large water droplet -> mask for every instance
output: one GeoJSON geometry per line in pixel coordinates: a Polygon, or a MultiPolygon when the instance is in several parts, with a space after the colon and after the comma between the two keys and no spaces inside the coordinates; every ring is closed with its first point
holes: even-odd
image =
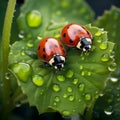
{"type": "Polygon", "coordinates": [[[108,43],[106,42],[102,42],[99,47],[101,47],[99,48],[103,50],[107,49],[108,45],[108,43]]]}
{"type": "Polygon", "coordinates": [[[109,71],[113,71],[112,72],[116,70],[117,64],[115,62],[111,64],[108,68],[109,71]]]}
{"type": "Polygon", "coordinates": [[[82,64],[81,66],[80,64],[79,69],[82,70],[83,68],[82,64]]]}
{"type": "Polygon", "coordinates": [[[75,97],[72,95],[71,94],[68,98],[70,102],[71,100],[71,102],[74,101],[75,97]]]}
{"type": "Polygon", "coordinates": [[[32,11],[28,13],[26,17],[27,23],[29,27],[39,27],[42,23],[42,17],[40,12],[36,10],[32,10],[32,11]]]}
{"type": "Polygon", "coordinates": [[[67,79],[68,78],[72,78],[74,74],[75,73],[71,70],[68,70],[66,74],[67,79]]]}
{"type": "Polygon", "coordinates": [[[93,75],[92,74],[90,71],[86,74],[89,76],[93,75]]]}
{"type": "Polygon", "coordinates": [[[81,76],[85,76],[85,72],[83,70],[81,73],[81,76]]]}
{"type": "Polygon", "coordinates": [[[26,82],[28,81],[26,80],[28,80],[30,76],[32,71],[30,65],[26,63],[19,63],[15,64],[12,68],[12,69],[16,74],[21,81],[26,82]]]}
{"type": "Polygon", "coordinates": [[[27,41],[27,46],[31,48],[32,46],[33,48],[34,43],[33,45],[33,41],[29,41],[28,43],[27,41]]]}
{"type": "Polygon", "coordinates": [[[112,106],[110,106],[104,110],[104,113],[107,115],[111,115],[113,113],[113,109],[112,106]]]}
{"type": "Polygon", "coordinates": [[[110,77],[110,81],[114,83],[118,82],[118,78],[114,77],[110,77]]]}
{"type": "Polygon", "coordinates": [[[67,94],[63,94],[63,98],[67,98],[68,95],[67,94]]]}
{"type": "Polygon", "coordinates": [[[80,83],[78,87],[79,91],[83,92],[82,91],[84,90],[85,86],[83,83],[80,83]]]}
{"type": "Polygon", "coordinates": [[[101,61],[104,62],[105,62],[109,61],[110,57],[109,58],[109,54],[105,53],[107,54],[103,54],[101,57],[101,61]]]}
{"type": "Polygon", "coordinates": [[[25,51],[23,50],[22,49],[20,53],[23,57],[25,55],[25,51]]]}
{"type": "Polygon", "coordinates": [[[42,77],[38,75],[34,75],[33,77],[32,75],[32,80],[35,85],[38,86],[43,86],[44,82],[44,81],[43,77],[42,77]]]}
{"type": "Polygon", "coordinates": [[[60,90],[60,86],[58,84],[54,84],[52,88],[55,92],[59,92],[60,90]]]}
{"type": "Polygon", "coordinates": [[[90,94],[86,94],[85,96],[85,100],[89,101],[90,99],[91,101],[91,95],[90,94]]]}
{"type": "Polygon", "coordinates": [[[22,29],[18,35],[19,38],[22,39],[24,38],[24,35],[25,33],[22,29]]]}
{"type": "Polygon", "coordinates": [[[72,83],[75,85],[77,84],[79,80],[78,79],[74,79],[72,83]]]}
{"type": "Polygon", "coordinates": [[[69,93],[73,91],[71,87],[67,87],[67,90],[69,93]]]}
{"type": "Polygon", "coordinates": [[[56,101],[54,102],[60,102],[60,99],[57,95],[54,100],[56,101]]]}
{"type": "Polygon", "coordinates": [[[63,116],[67,116],[65,117],[70,116],[70,112],[66,110],[65,110],[62,112],[63,116]]]}
{"type": "Polygon", "coordinates": [[[58,75],[57,78],[58,81],[63,82],[65,79],[66,78],[62,75],[58,75]]]}
{"type": "Polygon", "coordinates": [[[103,32],[99,31],[95,33],[95,36],[99,37],[99,35],[100,37],[102,33],[103,32]]]}

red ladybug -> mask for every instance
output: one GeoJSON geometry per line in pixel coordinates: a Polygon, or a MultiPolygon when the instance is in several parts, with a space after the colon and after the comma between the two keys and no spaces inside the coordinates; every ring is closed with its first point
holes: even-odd
{"type": "Polygon", "coordinates": [[[61,42],[54,38],[45,38],[41,40],[38,46],[37,54],[40,59],[45,62],[49,64],[54,67],[54,68],[59,70],[63,69],[65,61],[66,53],[65,49],[61,43],[61,42]]]}
{"type": "Polygon", "coordinates": [[[93,39],[92,35],[86,28],[79,24],[69,24],[67,25],[62,29],[61,34],[61,41],[65,44],[70,47],[77,47],[78,49],[82,49],[84,53],[85,52],[89,52],[91,48],[92,40],[93,39]]]}

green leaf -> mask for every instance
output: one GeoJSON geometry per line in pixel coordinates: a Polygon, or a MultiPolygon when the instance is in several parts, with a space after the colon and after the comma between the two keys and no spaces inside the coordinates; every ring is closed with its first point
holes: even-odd
{"type": "MultiPolygon", "coordinates": [[[[38,39],[32,39],[24,38],[24,40],[18,41],[12,45],[9,57],[9,66],[13,72],[18,76],[18,82],[21,87],[23,91],[27,96],[30,104],[36,106],[40,114],[46,111],[51,111],[51,109],[55,111],[59,111],[61,113],[66,116],[74,115],[78,113],[83,114],[84,110],[94,105],[94,103],[98,97],[98,95],[102,92],[105,87],[106,80],[110,73],[108,68],[113,62],[111,53],[114,45],[112,42],[107,42],[107,32],[102,29],[98,29],[97,27],[91,27],[89,24],[85,27],[93,34],[94,38],[92,47],[92,51],[89,53],[83,54],[78,50],[71,48],[72,49],[67,48],[67,55],[66,62],[64,70],[60,71],[56,71],[51,67],[44,65],[42,61],[37,58],[36,55],[37,45],[40,40],[38,39]]],[[[56,24],[56,30],[54,26],[54,30],[49,30],[44,33],[44,35],[53,35],[54,37],[54,32],[60,33],[62,27],[58,27],[60,23],[56,24]]],[[[50,28],[54,25],[50,25],[50,28]]]]}
{"type": "Polygon", "coordinates": [[[120,46],[119,48],[120,44],[120,39],[119,41],[120,36],[119,32],[120,24],[120,19],[119,21],[120,17],[120,9],[115,7],[112,7],[110,11],[106,11],[103,16],[100,17],[96,20],[95,25],[97,25],[99,27],[104,27],[107,32],[108,30],[108,39],[113,42],[115,43],[115,49],[114,47],[115,55],[115,60],[117,64],[117,68],[119,68],[120,70],[120,54],[119,56],[120,46]]]}
{"type": "Polygon", "coordinates": [[[120,72],[118,71],[114,71],[116,72],[113,72],[111,76],[108,80],[106,89],[104,91],[103,97],[102,95],[97,101],[94,108],[93,118],[99,120],[119,120],[120,116],[119,112],[120,114],[120,72]]]}
{"type": "Polygon", "coordinates": [[[62,0],[58,1],[54,0],[39,0],[41,1],[35,0],[26,0],[24,5],[23,6],[21,10],[21,13],[18,19],[18,24],[21,31],[25,33],[29,33],[33,36],[36,37],[38,34],[43,35],[46,30],[48,26],[54,23],[62,23],[67,21],[68,22],[74,22],[84,24],[89,23],[93,20],[94,16],[92,11],[88,5],[82,0],[62,0]],[[71,12],[70,13],[70,14],[67,13],[71,12]]]}

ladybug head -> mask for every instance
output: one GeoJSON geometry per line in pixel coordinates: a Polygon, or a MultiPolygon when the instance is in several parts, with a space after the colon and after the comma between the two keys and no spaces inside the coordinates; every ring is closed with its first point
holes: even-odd
{"type": "Polygon", "coordinates": [[[89,38],[81,38],[76,47],[79,49],[82,49],[84,53],[85,52],[90,52],[91,48],[92,40],[89,38]]]}
{"type": "Polygon", "coordinates": [[[49,64],[53,66],[55,69],[62,70],[64,67],[65,59],[66,58],[58,54],[54,55],[53,57],[49,62],[49,64]]]}

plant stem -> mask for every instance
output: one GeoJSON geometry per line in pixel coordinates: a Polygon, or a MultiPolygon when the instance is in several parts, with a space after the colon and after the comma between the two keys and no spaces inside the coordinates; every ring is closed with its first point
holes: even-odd
{"type": "MultiPolygon", "coordinates": [[[[9,110],[10,105],[11,107],[10,98],[10,80],[8,80],[5,76],[8,71],[8,62],[9,46],[10,38],[11,28],[13,16],[16,2],[16,0],[9,0],[7,8],[5,17],[4,22],[2,37],[1,48],[1,66],[0,70],[1,70],[0,72],[2,73],[1,75],[1,79],[3,83],[3,110],[4,108],[3,113],[4,111],[3,115],[4,117],[6,116],[7,118],[7,114],[8,115],[10,111],[9,110]]],[[[4,119],[6,118],[2,118],[4,119]]]]}

